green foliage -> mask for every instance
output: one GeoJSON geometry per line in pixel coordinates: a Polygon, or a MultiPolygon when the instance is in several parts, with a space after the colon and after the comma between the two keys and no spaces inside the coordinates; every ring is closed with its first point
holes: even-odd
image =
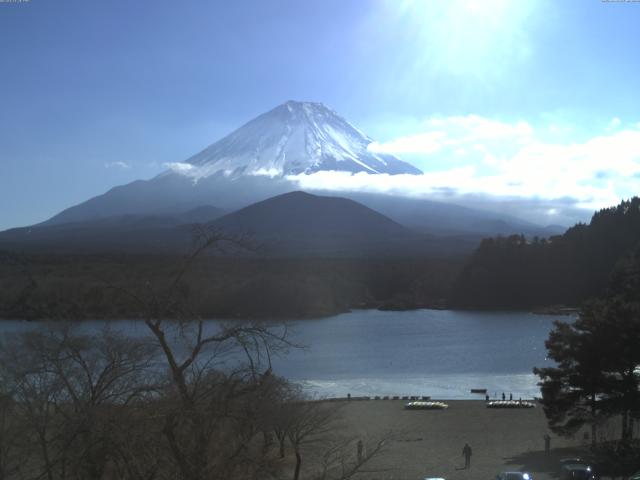
{"type": "MultiPolygon", "coordinates": [[[[557,321],[545,344],[550,358],[556,362],[557,367],[535,368],[533,372],[541,378],[542,404],[551,429],[556,433],[562,435],[573,435],[586,424],[592,425],[594,434],[597,423],[609,414],[604,404],[603,395],[608,389],[610,378],[607,372],[607,359],[609,346],[599,340],[599,336],[605,326],[601,315],[602,304],[593,303],[583,308],[579,319],[571,324],[557,321]]],[[[595,442],[595,434],[592,439],[595,442]]]]}

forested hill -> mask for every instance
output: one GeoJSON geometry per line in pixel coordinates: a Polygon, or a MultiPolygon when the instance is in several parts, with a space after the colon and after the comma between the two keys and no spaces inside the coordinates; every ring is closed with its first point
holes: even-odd
{"type": "Polygon", "coordinates": [[[578,305],[587,298],[602,295],[605,291],[614,267],[623,257],[640,244],[640,198],[635,197],[616,206],[598,211],[593,216],[589,224],[578,224],[571,228],[563,235],[530,241],[519,235],[485,239],[467,262],[454,284],[451,302],[454,306],[461,308],[504,309],[529,308],[553,305],[578,305]]]}

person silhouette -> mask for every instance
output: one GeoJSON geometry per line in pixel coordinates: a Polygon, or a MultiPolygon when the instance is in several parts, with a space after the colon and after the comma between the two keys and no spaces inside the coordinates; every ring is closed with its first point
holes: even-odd
{"type": "Polygon", "coordinates": [[[462,455],[464,456],[465,460],[465,467],[463,468],[467,469],[470,468],[470,463],[472,454],[472,450],[469,444],[465,442],[465,444],[462,451],[462,455]]]}
{"type": "Polygon", "coordinates": [[[513,400],[513,395],[514,394],[510,393],[509,400],[513,400]]]}
{"type": "Polygon", "coordinates": [[[504,401],[506,397],[504,392],[502,392],[502,400],[504,401]]]}

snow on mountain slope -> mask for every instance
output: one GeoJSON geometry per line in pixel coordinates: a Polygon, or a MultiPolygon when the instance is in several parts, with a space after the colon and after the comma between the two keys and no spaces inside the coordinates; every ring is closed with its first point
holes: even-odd
{"type": "Polygon", "coordinates": [[[354,172],[398,174],[421,174],[420,170],[392,155],[370,152],[367,148],[372,140],[330,109],[320,103],[289,101],[259,116],[186,161],[190,167],[182,169],[182,173],[195,178],[202,178],[221,172],[228,176],[253,175],[281,176],[315,172],[322,170],[336,170],[354,172]]]}

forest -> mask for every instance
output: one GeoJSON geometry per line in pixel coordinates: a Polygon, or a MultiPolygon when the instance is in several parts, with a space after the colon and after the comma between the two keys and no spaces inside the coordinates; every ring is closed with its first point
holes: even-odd
{"type": "MultiPolygon", "coordinates": [[[[182,293],[205,318],[300,318],[324,316],[359,308],[404,309],[426,307],[443,307],[448,296],[450,286],[462,265],[462,259],[389,258],[273,258],[202,255],[190,269],[182,285],[182,293]]],[[[60,318],[68,319],[139,318],[142,314],[138,307],[121,293],[123,289],[136,290],[147,296],[151,290],[163,292],[184,260],[182,256],[109,254],[101,255],[69,255],[0,253],[0,319],[27,319],[60,318]]]]}
{"type": "Polygon", "coordinates": [[[545,239],[536,238],[528,239],[521,235],[484,239],[463,268],[453,285],[450,303],[453,307],[469,309],[529,309],[554,305],[578,306],[587,299],[604,294],[616,263],[640,243],[640,198],[634,197],[616,206],[600,210],[594,214],[589,224],[577,224],[561,235],[545,239]]]}

